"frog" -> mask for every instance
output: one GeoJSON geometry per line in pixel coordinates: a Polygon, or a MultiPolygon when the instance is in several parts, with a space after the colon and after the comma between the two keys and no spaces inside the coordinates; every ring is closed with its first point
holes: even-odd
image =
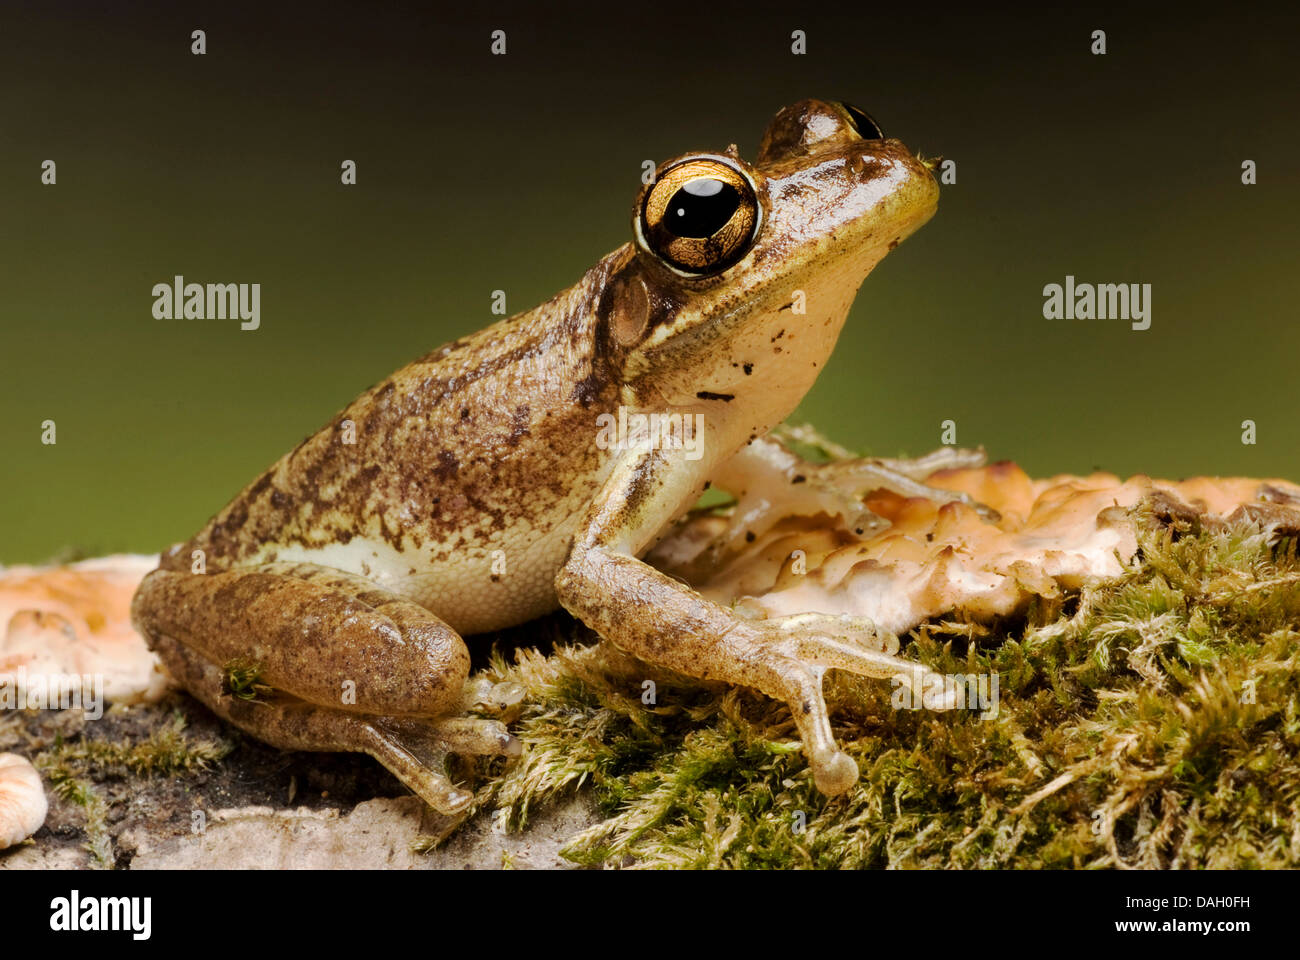
{"type": "Polygon", "coordinates": [[[267,744],[287,750],[368,753],[436,811],[451,815],[467,811],[475,795],[446,772],[449,755],[518,758],[524,746],[508,727],[516,690],[484,690],[470,682],[470,640],[565,609],[601,639],[635,658],[698,680],[750,687],[788,704],[815,786],[829,797],[847,792],[859,777],[856,762],[836,743],[822,684],[827,669],[923,685],[924,669],[897,652],[869,620],[815,612],[766,620],[708,601],[642,558],[711,487],[731,494],[740,506],[728,544],[789,514],[832,513],[863,534],[874,528],[860,497],[873,488],[954,501],[968,497],[924,485],[932,470],[981,463],[983,452],[944,447],[917,461],[861,458],[829,464],[804,459],[770,433],[789,416],[824,370],[862,282],[880,261],[933,216],[940,193],[932,169],[864,111],[841,100],[807,99],[780,109],[766,127],[752,163],[736,148],[688,152],[660,163],[634,199],[630,238],[549,301],[437,348],[367,390],[248,485],[191,538],[166,550],[132,597],[132,622],[175,680],[222,719],[267,744]],[[598,423],[656,423],[657,427],[613,439],[598,423]]]}

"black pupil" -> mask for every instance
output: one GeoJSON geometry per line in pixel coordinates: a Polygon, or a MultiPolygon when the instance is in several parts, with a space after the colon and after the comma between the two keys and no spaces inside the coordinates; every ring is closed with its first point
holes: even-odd
{"type": "Polygon", "coordinates": [[[859,135],[866,139],[883,139],[883,132],[871,117],[860,109],[844,102],[843,107],[849,115],[859,135]]]}
{"type": "Polygon", "coordinates": [[[675,236],[686,238],[707,238],[712,236],[729,221],[740,203],[740,195],[732,185],[712,177],[699,177],[688,182],[673,196],[667,208],[663,223],[675,236]]]}

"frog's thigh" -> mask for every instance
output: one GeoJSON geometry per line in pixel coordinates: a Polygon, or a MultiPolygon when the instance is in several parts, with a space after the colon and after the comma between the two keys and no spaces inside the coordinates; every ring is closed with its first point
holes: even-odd
{"type": "Polygon", "coordinates": [[[306,564],[276,564],[245,570],[199,575],[158,569],[145,578],[132,604],[135,624],[176,679],[217,714],[264,741],[284,749],[364,752],[372,755],[435,808],[452,813],[468,805],[472,795],[453,787],[439,769],[446,752],[517,754],[519,745],[500,722],[451,716],[459,704],[469,666],[468,652],[455,632],[423,607],[385,592],[363,578],[306,564]],[[226,667],[236,661],[256,668],[258,682],[272,689],[252,701],[230,695],[226,667]]]}
{"type": "Polygon", "coordinates": [[[146,577],[134,605],[138,623],[149,638],[161,635],[174,639],[220,667],[237,661],[256,666],[262,683],[316,705],[367,714],[431,717],[447,714],[457,705],[469,668],[469,654],[461,638],[426,608],[385,591],[364,578],[309,564],[271,564],[249,569],[203,574],[158,570],[146,577]]]}

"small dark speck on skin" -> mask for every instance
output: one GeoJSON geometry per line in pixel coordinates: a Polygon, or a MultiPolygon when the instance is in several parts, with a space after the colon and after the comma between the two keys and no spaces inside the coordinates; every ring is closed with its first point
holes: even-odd
{"type": "Polygon", "coordinates": [[[811,707],[810,702],[804,701],[801,706],[802,713],[807,714],[811,712],[811,707]]]}
{"type": "Polygon", "coordinates": [[[934,538],[934,533],[927,533],[926,538],[927,542],[932,542],[934,538]]]}
{"type": "Polygon", "coordinates": [[[753,363],[747,362],[743,364],[743,370],[746,376],[751,375],[754,367],[753,363]]]}
{"type": "Polygon", "coordinates": [[[745,537],[746,543],[752,543],[756,540],[756,535],[751,531],[746,531],[745,537]]]}
{"type": "Polygon", "coordinates": [[[463,407],[460,412],[460,419],[464,420],[469,419],[470,411],[468,407],[463,407]]]}
{"type": "Polygon", "coordinates": [[[698,399],[705,400],[720,400],[725,402],[729,402],[734,399],[734,394],[718,393],[707,391],[699,391],[696,395],[698,399]]]}
{"type": "Polygon", "coordinates": [[[806,477],[801,474],[797,474],[791,479],[792,484],[798,484],[806,482],[806,477]]]}
{"type": "Polygon", "coordinates": [[[460,471],[460,464],[454,453],[448,450],[443,450],[438,452],[438,465],[432,469],[433,476],[445,481],[455,478],[460,471]]]}
{"type": "Polygon", "coordinates": [[[787,310],[792,309],[793,305],[793,301],[786,304],[779,308],[778,312],[787,310]]]}
{"type": "Polygon", "coordinates": [[[888,244],[888,249],[892,250],[898,246],[900,241],[899,238],[896,238],[888,244]]]}
{"type": "Polygon", "coordinates": [[[785,335],[785,330],[783,327],[777,334],[772,337],[770,342],[774,343],[785,335]]]}

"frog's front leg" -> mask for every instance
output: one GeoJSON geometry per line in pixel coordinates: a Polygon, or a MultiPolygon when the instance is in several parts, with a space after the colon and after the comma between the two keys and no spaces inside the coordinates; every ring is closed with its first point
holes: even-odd
{"type": "Polygon", "coordinates": [[[374,757],[440,813],[458,813],[470,804],[473,794],[454,786],[440,769],[446,753],[518,755],[521,746],[499,721],[458,716],[470,663],[464,643],[452,629],[423,607],[387,592],[366,579],[315,565],[278,563],[247,569],[202,574],[160,569],[146,576],[132,603],[133,622],[175,678],[217,714],[269,744],[290,750],[364,752],[374,757]],[[247,684],[232,687],[232,674],[243,671],[247,684]]]}
{"type": "Polygon", "coordinates": [[[901,677],[919,692],[930,674],[920,665],[863,645],[859,640],[875,640],[863,620],[816,614],[761,620],[743,619],[637,559],[637,555],[700,485],[699,468],[672,450],[630,452],[619,462],[591,507],[555,585],[561,604],[609,641],[643,659],[694,677],[750,686],[789,704],[818,788],[831,796],[848,790],[859,775],[854,761],[835,744],[821,682],[828,667],[876,678],[901,677]]]}
{"type": "Polygon", "coordinates": [[[986,460],[982,450],[941,448],[914,460],[859,458],[819,463],[804,460],[775,439],[763,437],[753,441],[712,472],[712,483],[732,493],[737,501],[726,530],[711,549],[715,564],[737,549],[745,539],[761,535],[785,516],[793,515],[807,516],[823,513],[840,518],[847,528],[865,538],[889,525],[866,508],[861,497],[874,489],[885,489],[905,497],[927,497],[942,503],[959,502],[968,504],[989,521],[997,521],[997,512],[961,493],[926,486],[923,480],[937,470],[981,466],[986,460]]]}

